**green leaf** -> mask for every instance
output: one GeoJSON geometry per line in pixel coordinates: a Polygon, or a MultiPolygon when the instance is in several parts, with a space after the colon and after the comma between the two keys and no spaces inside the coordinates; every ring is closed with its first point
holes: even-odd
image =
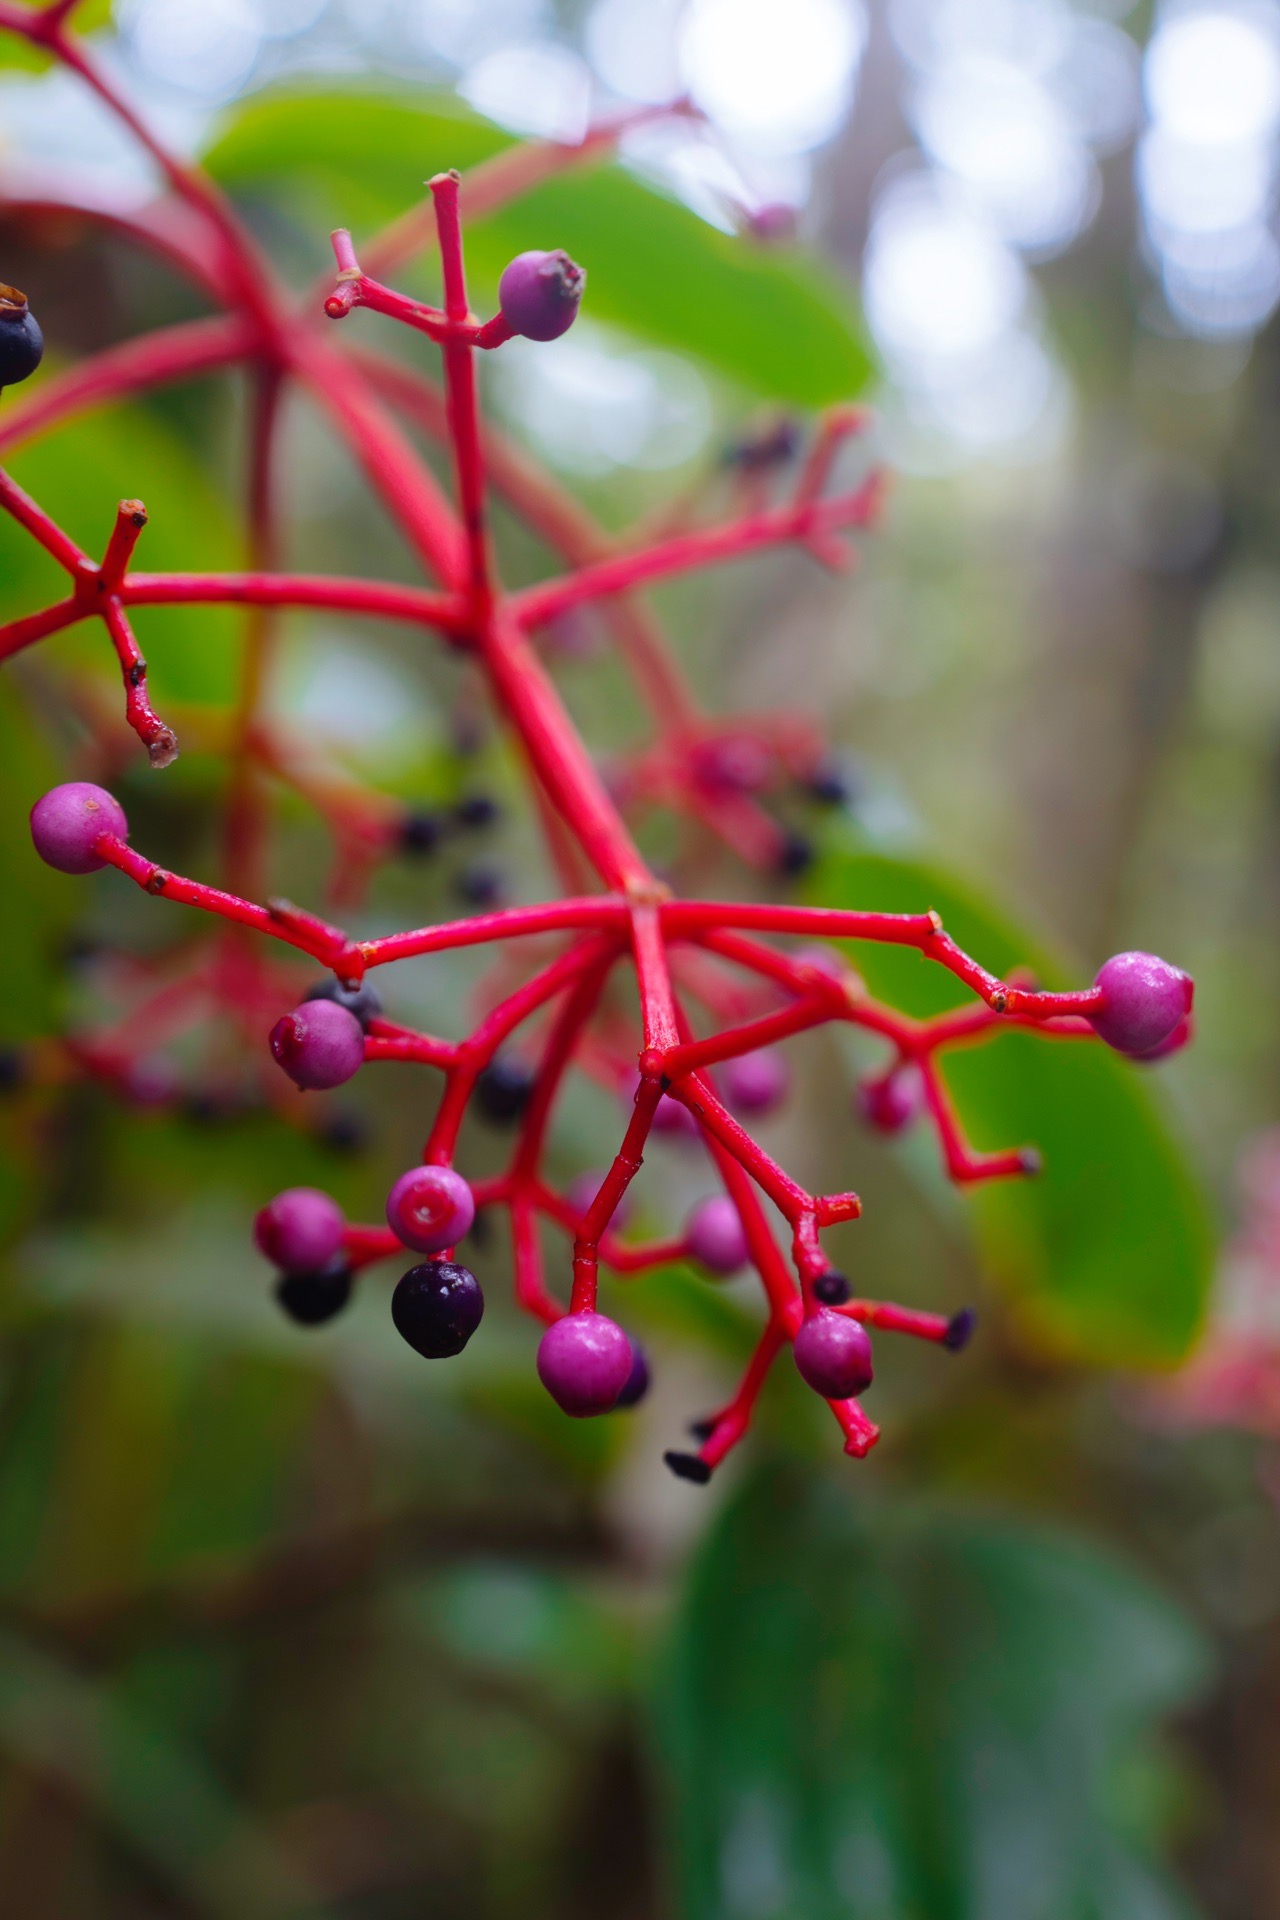
{"type": "MultiPolygon", "coordinates": [[[[1213,1238],[1207,1208],[1193,1170],[1162,1114],[1152,1070],[1126,1061],[1099,1043],[1008,1031],[984,1045],[944,1055],[944,1074],[974,1146],[986,1150],[1034,1143],[1044,1153],[1044,1171],[1033,1179],[990,1182],[965,1196],[984,1259],[1030,1332],[1064,1353],[1110,1365],[1169,1366],[1184,1356],[1195,1339],[1207,1295],[1213,1238]]],[[[809,900],[828,906],[916,912],[934,907],[959,945],[998,975],[1027,964],[1048,988],[1081,983],[970,891],[924,862],[870,853],[833,839],[806,887],[809,900]]],[[[916,1016],[928,1016],[970,998],[955,978],[910,950],[859,943],[850,948],[873,994],[916,1016]]]]}
{"type": "Polygon", "coordinates": [[[1187,1910],[1156,1867],[1158,1838],[1130,1819],[1127,1780],[1135,1765],[1158,1765],[1149,1740],[1157,1720],[1188,1701],[1206,1679],[1206,1654],[1191,1627],[1167,1600],[1105,1554],[1056,1531],[925,1505],[861,1512],[846,1481],[773,1468],[758,1473],[719,1520],[696,1561],[657,1699],[658,1737],[669,1763],[681,1913],[690,1920],[1059,1920],[1171,1920],[1187,1910]]]}
{"type": "MultiPolygon", "coordinates": [[[[576,168],[538,186],[509,207],[467,225],[468,261],[478,288],[492,300],[498,276],[513,254],[531,247],[564,247],[589,271],[585,312],[650,341],[685,352],[760,395],[795,405],[818,406],[847,399],[866,383],[870,362],[853,320],[852,294],[828,269],[798,249],[771,249],[720,232],[610,162],[576,168]]],[[[341,224],[360,232],[395,216],[419,197],[424,179],[451,166],[464,170],[512,144],[506,135],[453,103],[376,94],[295,92],[257,99],[239,110],[205,157],[217,180],[238,193],[269,199],[287,195],[318,236],[341,224]]]]}

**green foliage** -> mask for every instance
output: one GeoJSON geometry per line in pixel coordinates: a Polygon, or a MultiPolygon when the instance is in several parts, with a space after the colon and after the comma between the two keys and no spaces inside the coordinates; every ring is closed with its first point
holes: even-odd
{"type": "MultiPolygon", "coordinates": [[[[773,250],[716,231],[686,209],[608,162],[576,168],[543,183],[492,216],[467,222],[467,255],[477,284],[492,300],[499,274],[512,255],[531,246],[564,247],[588,269],[586,312],[646,340],[687,352],[761,397],[811,407],[847,399],[866,383],[870,361],[850,319],[851,295],[818,260],[792,248],[773,250]]],[[[216,178],[237,193],[292,202],[315,234],[351,226],[358,246],[362,231],[395,217],[418,197],[425,179],[446,168],[467,169],[510,146],[507,136],[450,102],[422,103],[387,94],[292,92],[253,101],[240,109],[205,158],[216,178]]]]}
{"type": "Polygon", "coordinates": [[[916,1503],[860,1512],[845,1481],[774,1468],[757,1473],[722,1517],[697,1557],[657,1701],[658,1738],[670,1767],[682,1915],[697,1920],[1127,1920],[1170,1920],[1186,1911],[1153,1865],[1156,1837],[1125,1818],[1127,1777],[1151,1770],[1150,1735],[1157,1720],[1188,1700],[1206,1680],[1206,1652],[1184,1618],[1161,1596],[1104,1553],[1048,1530],[916,1503]]]}
{"type": "MultiPolygon", "coordinates": [[[[979,1047],[947,1054],[943,1071],[974,1145],[983,1150],[1034,1143],[1044,1154],[1044,1170],[1035,1179],[992,1182],[966,1196],[984,1260],[1028,1327],[1055,1347],[1097,1364],[1151,1366],[1171,1365],[1186,1354],[1199,1327],[1210,1275],[1211,1229],[1195,1173],[1164,1119],[1149,1069],[1124,1061],[1101,1044],[1010,1031],[979,1047]]],[[[1081,983],[975,894],[927,863],[864,851],[836,833],[806,888],[810,900],[829,906],[917,912],[934,907],[960,945],[998,975],[1028,964],[1047,988],[1081,983]]],[[[954,978],[909,950],[858,943],[850,949],[872,992],[920,1018],[964,1002],[969,996],[954,978]]]]}

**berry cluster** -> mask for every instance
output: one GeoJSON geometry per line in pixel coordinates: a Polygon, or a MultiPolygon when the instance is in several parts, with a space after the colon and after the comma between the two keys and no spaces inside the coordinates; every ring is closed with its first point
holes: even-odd
{"type": "MultiPolygon", "coordinates": [[[[767,1314],[738,1393],[694,1430],[699,1447],[665,1456],[678,1476],[703,1482],[742,1436],[772,1363],[789,1344],[800,1377],[830,1405],[850,1453],[864,1455],[878,1435],[859,1402],[873,1375],[870,1330],[899,1331],[957,1350],[973,1321],[855,1297],[823,1252],[822,1230],[859,1214],[856,1194],[810,1194],[754,1138],[748,1127],[788,1094],[787,1038],[832,1022],[856,1026],[886,1042],[889,1065],[854,1092],[862,1120],[891,1135],[928,1116],[951,1178],[963,1183],[1035,1172],[1032,1149],[978,1152],[967,1143],[941,1073],[941,1056],[1011,1025],[1102,1041],[1133,1058],[1153,1059],[1187,1038],[1192,982],[1150,954],[1120,954],[1082,991],[1055,994],[994,976],[956,947],[933,912],[896,914],[678,897],[643,859],[628,818],[656,800],[682,811],[772,874],[798,871],[808,847],[762,803],[786,779],[829,804],[845,791],[812,726],[783,716],[715,722],[697,710],[637,591],[679,573],[791,541],[831,567],[849,564],[845,534],[869,524],[881,494],[875,473],[849,492],[831,491],[833,460],[862,418],[842,408],[820,423],[787,498],[771,491],[799,451],[792,425],[733,453],[745,510],[644,544],[614,543],[479,419],[475,356],[517,336],[552,341],[574,322],[586,276],[563,252],[522,252],[501,275],[498,314],[483,322],[471,313],[464,276],[459,175],[434,177],[429,199],[357,256],[349,234],[334,234],[337,281],[324,300],[299,308],[210,181],[176,161],[138,121],[68,25],[75,0],[28,11],[0,2],[0,24],[51,50],[133,129],[166,177],[163,213],[132,225],[219,302],[222,313],[110,351],[45,383],[0,439],[48,426],[83,406],[242,361],[256,374],[248,523],[255,564],[235,574],[145,574],[130,566],[146,509],[123,501],[102,562],[92,561],[15,483],[0,475],[0,502],[68,574],[68,597],[0,628],[0,659],[86,617],[103,620],[122,668],[127,718],[158,767],[174,758],[175,735],[151,710],[130,607],[229,603],[247,608],[246,679],[232,740],[225,887],[173,874],[131,847],[123,809],[103,787],[77,780],[36,800],[30,826],[39,855],[68,875],[111,866],[153,895],[215,915],[221,933],[106,1036],[75,1042],[80,1063],[129,1089],[147,1041],[218,1009],[302,1095],[343,1085],[371,1060],[435,1067],[444,1083],[421,1161],[391,1186],[384,1226],[349,1223],[329,1196],[307,1187],[281,1193],[257,1216],[256,1243],[279,1271],[279,1302],[297,1322],[320,1325],[341,1311],[361,1270],[407,1250],[415,1259],[392,1293],[392,1319],[405,1340],[428,1359],[459,1354],[480,1324],[484,1302],[475,1276],[453,1256],[481,1212],[507,1211],[517,1301],[543,1324],[537,1373],[564,1412],[588,1418],[640,1400],[649,1381],[645,1353],[598,1304],[599,1265],[625,1278],[683,1258],[713,1278],[755,1268],[767,1314]],[[262,687],[273,609],[320,608],[409,623],[474,661],[523,751],[562,893],[540,904],[502,906],[478,888],[472,916],[364,941],[283,899],[257,904],[270,824],[268,777],[303,791],[334,830],[340,856],[334,898],[351,897],[353,851],[430,850],[440,833],[434,815],[404,815],[306,756],[269,709],[262,687]],[[284,383],[301,384],[325,409],[434,584],[423,587],[285,572],[275,564],[274,433],[284,383]],[[654,720],[653,744],[606,784],[568,716],[546,662],[554,633],[590,607],[608,627],[654,720]],[[369,973],[408,956],[506,942],[503,984],[472,1031],[454,1041],[387,1019],[369,973]],[[723,1191],[699,1203],[677,1237],[647,1244],[624,1237],[626,1196],[652,1131],[703,1143],[723,1191]],[[571,1070],[614,1083],[631,1107],[611,1164],[557,1191],[544,1169],[549,1123],[571,1070]],[[831,940],[871,940],[912,947],[973,990],[974,1003],[921,1022],[873,999],[831,940]],[[487,518],[492,486],[569,565],[559,576],[513,591],[497,577],[487,518]],[[363,308],[425,334],[441,353],[444,387],[322,331],[363,308]],[[470,1106],[518,1132],[505,1172],[470,1182],[454,1165],[461,1123],[470,1106]],[[415,301],[372,275],[402,262],[435,232],[444,305],[415,301]],[[547,1286],[540,1238],[548,1221],[573,1244],[568,1305],[547,1286]],[[401,427],[404,419],[447,441],[453,460],[455,506],[401,427]],[[328,970],[312,987],[260,957],[262,934],[328,970]],[[639,989],[639,1030],[610,995],[624,966],[639,989]]],[[[21,380],[39,360],[40,336],[20,295],[0,289],[0,377],[21,380]]],[[[504,191],[599,150],[617,131],[605,129],[580,146],[508,158],[504,191]]],[[[491,809],[479,795],[461,825],[485,825],[491,809]]]]}

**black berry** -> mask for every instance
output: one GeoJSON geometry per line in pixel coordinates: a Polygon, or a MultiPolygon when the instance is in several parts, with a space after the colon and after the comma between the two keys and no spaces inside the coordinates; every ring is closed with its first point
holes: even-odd
{"type": "Polygon", "coordinates": [[[631,1341],[632,1357],[631,1369],[615,1404],[615,1408],[631,1408],[640,1402],[647,1394],[650,1384],[650,1374],[646,1351],[633,1337],[631,1341]]]}
{"type": "Polygon", "coordinates": [[[348,1303],[352,1292],[353,1276],[351,1269],[339,1254],[324,1268],[311,1272],[283,1274],[276,1283],[276,1298],[284,1312],[299,1325],[318,1326],[334,1318],[348,1303]]]}
{"type": "Polygon", "coordinates": [[[439,845],[443,831],[443,824],[439,816],[425,809],[407,811],[401,822],[397,838],[400,852],[412,857],[425,857],[433,853],[439,845]]]}
{"type": "Polygon", "coordinates": [[[43,334],[27,304],[26,296],[14,288],[0,283],[0,387],[16,384],[26,379],[40,364],[44,349],[43,334]]]}
{"type": "Polygon", "coordinates": [[[496,801],[489,795],[478,793],[463,798],[455,807],[454,816],[460,826],[470,829],[482,829],[493,825],[499,817],[500,810],[496,801]]]}
{"type": "Polygon", "coordinates": [[[812,1290],[815,1298],[825,1305],[834,1307],[846,1303],[851,1296],[850,1283],[844,1275],[834,1270],[828,1270],[814,1280],[812,1290]]]}
{"type": "Polygon", "coordinates": [[[451,1357],[461,1352],[481,1321],[484,1305],[482,1290],[474,1275],[466,1267],[435,1259],[411,1268],[402,1276],[393,1293],[391,1307],[393,1323],[406,1342],[425,1358],[451,1357]]]}
{"type": "Polygon", "coordinates": [[[534,1082],[533,1071],[516,1054],[497,1055],[478,1077],[475,1092],[475,1102],[482,1115],[494,1124],[505,1125],[517,1120],[527,1104],[534,1082]]]}
{"type": "Polygon", "coordinates": [[[382,1004],[379,995],[370,983],[364,981],[357,987],[345,986],[332,975],[316,982],[304,995],[304,1001],[329,1000],[343,1007],[357,1018],[366,1029],[369,1021],[382,1013],[382,1004]]]}
{"type": "Polygon", "coordinates": [[[706,1485],[711,1477],[711,1468],[699,1456],[680,1451],[668,1450],[663,1455],[665,1464],[676,1476],[696,1484],[706,1485]]]}
{"type": "Polygon", "coordinates": [[[780,874],[790,877],[798,876],[810,866],[814,857],[812,845],[805,837],[797,833],[788,832],[784,835],[777,859],[777,866],[780,874]]]}
{"type": "Polygon", "coordinates": [[[459,896],[469,904],[479,908],[496,907],[503,900],[506,890],[504,876],[496,869],[487,865],[476,864],[464,868],[457,877],[455,884],[459,896]]]}

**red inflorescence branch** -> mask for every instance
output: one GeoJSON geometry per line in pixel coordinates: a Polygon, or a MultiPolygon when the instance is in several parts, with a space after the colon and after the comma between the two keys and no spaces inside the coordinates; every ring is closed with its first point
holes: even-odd
{"type": "Polygon", "coordinates": [[[112,866],[148,892],[216,916],[221,934],[186,950],[177,969],[137,967],[138,1003],[111,1031],[66,1042],[65,1061],[140,1098],[144,1049],[219,1014],[257,1047],[271,1018],[270,1053],[300,1091],[340,1085],[367,1063],[405,1062],[438,1070],[444,1082],[421,1162],[392,1188],[385,1227],[347,1223],[329,1197],[307,1188],[281,1194],[258,1216],[257,1242],[281,1270],[280,1301],[300,1321],[326,1320],[347,1300],[355,1273],[406,1248],[422,1258],[395,1287],[392,1315],[407,1341],[432,1358],[461,1350],[484,1306],[474,1277],[452,1257],[479,1210],[507,1210],[517,1301],[545,1325],[537,1368],[558,1404],[579,1417],[635,1402],[647,1382],[644,1354],[597,1305],[599,1266],[627,1279],[681,1259],[715,1276],[753,1266],[764,1290],[764,1327],[734,1399],[694,1428],[698,1449],[665,1456],[677,1475],[704,1482],[745,1433],[771,1366],[789,1345],[803,1379],[830,1403],[849,1453],[864,1456],[878,1437],[858,1398],[871,1379],[869,1328],[962,1347],[973,1318],[854,1298],[823,1252],[823,1230],[860,1213],[856,1194],[811,1194],[757,1142],[746,1121],[778,1104],[787,1078],[780,1042],[821,1025],[858,1027],[888,1044],[889,1064],[857,1089],[864,1119],[889,1134],[927,1117],[952,1180],[973,1182],[1034,1172],[1034,1149],[979,1152],[966,1139],[940,1068],[944,1054],[1014,1025],[1151,1058],[1187,1037],[1192,983],[1152,955],[1118,955],[1086,990],[1058,994],[994,976],[952,942],[935,913],[895,914],[677,897],[649,868],[620,807],[661,802],[683,811],[765,866],[786,869],[790,843],[759,798],[778,780],[819,775],[823,742],[811,723],[776,715],[721,722],[700,711],[637,591],[665,578],[789,543],[834,568],[850,563],[849,535],[872,524],[884,490],[876,471],[851,490],[830,490],[837,453],[864,424],[859,409],[837,408],[819,425],[789,500],[771,500],[766,473],[793,436],[777,431],[743,462],[742,509],[719,523],[619,544],[479,417],[474,356],[518,336],[550,340],[573,322],[585,276],[564,254],[523,253],[503,273],[498,314],[482,321],[470,309],[463,262],[462,203],[484,209],[608,143],[618,129],[596,131],[581,148],[536,147],[481,168],[466,190],[454,172],[434,177],[426,200],[365,250],[385,273],[435,236],[444,304],[417,302],[363,272],[349,233],[335,233],[336,283],[317,303],[299,309],[212,183],[167,154],[70,30],[67,0],[35,12],[0,1],[0,26],[45,46],[125,121],[160,168],[167,194],[145,214],[109,216],[187,273],[225,311],[110,350],[50,380],[0,426],[2,446],[154,385],[241,364],[255,376],[244,572],[144,574],[130,565],[148,513],[138,500],[122,500],[101,563],[94,563],[8,476],[0,476],[0,504],[68,575],[67,595],[0,628],[0,660],[91,616],[104,622],[124,678],[126,718],[158,767],[175,757],[176,736],[152,711],[128,609],[198,604],[244,607],[248,621],[240,701],[220,732],[194,714],[197,739],[226,753],[231,769],[224,887],[179,876],[130,848],[124,813],[103,788],[72,782],[37,801],[31,827],[40,854],[67,873],[112,866]],[[270,824],[264,781],[282,781],[314,804],[340,844],[335,895],[395,839],[398,810],[300,740],[270,711],[263,691],[276,611],[289,607],[380,617],[429,631],[478,662],[494,704],[521,745],[564,897],[363,941],[285,900],[253,901],[270,824]],[[276,566],[274,450],[281,389],[292,382],[318,401],[431,578],[425,586],[284,572],[276,566]],[[590,605],[612,636],[654,723],[654,741],[607,787],[565,709],[544,658],[546,635],[590,605]],[[406,957],[478,945],[500,950],[479,1023],[460,1040],[416,1032],[382,1016],[369,973],[406,957]],[[722,1186],[671,1239],[642,1244],[623,1235],[628,1192],[653,1131],[701,1137],[722,1186]],[[631,1114],[609,1167],[560,1193],[545,1175],[549,1126],[573,1071],[630,1085],[631,1114]],[[976,996],[974,1004],[922,1021],[874,999],[831,940],[898,944],[943,967],[976,996]],[[492,488],[564,559],[560,576],[514,591],[499,578],[488,528],[492,488]],[[364,310],[424,333],[441,355],[443,384],[323,330],[364,310]],[[475,1100],[521,1122],[506,1172],[468,1184],[453,1166],[462,1121],[475,1100]],[[302,982],[244,938],[261,933],[330,970],[330,983],[288,1012],[302,982]],[[404,434],[405,419],[450,448],[452,502],[404,434]],[[544,1272],[543,1224],[573,1241],[568,1305],[544,1272]],[[610,991],[617,971],[630,969],[640,1001],[636,1031],[610,991]],[[508,1042],[523,1032],[539,1064],[515,1070],[508,1042]]]}

